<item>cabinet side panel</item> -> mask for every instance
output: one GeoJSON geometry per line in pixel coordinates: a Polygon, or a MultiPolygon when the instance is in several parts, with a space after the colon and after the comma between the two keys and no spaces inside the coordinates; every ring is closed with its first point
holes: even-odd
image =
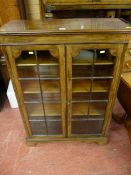
{"type": "Polygon", "coordinates": [[[7,62],[8,69],[10,76],[10,77],[12,81],[13,85],[16,95],[19,107],[20,113],[21,111],[22,118],[26,132],[27,136],[31,136],[32,134],[30,126],[28,119],[28,116],[26,110],[24,106],[22,91],[20,85],[18,81],[16,68],[15,63],[15,58],[13,58],[12,52],[10,47],[7,46],[6,48],[7,52],[6,60],[7,62]]]}
{"type": "Polygon", "coordinates": [[[124,60],[124,56],[127,46],[128,45],[119,45],[118,48],[117,54],[117,58],[114,70],[114,75],[112,83],[110,90],[109,98],[109,102],[107,106],[106,111],[104,123],[102,133],[104,135],[106,135],[109,128],[110,123],[112,115],[112,112],[114,104],[117,94],[117,92],[119,85],[121,74],[122,69],[124,60]]]}

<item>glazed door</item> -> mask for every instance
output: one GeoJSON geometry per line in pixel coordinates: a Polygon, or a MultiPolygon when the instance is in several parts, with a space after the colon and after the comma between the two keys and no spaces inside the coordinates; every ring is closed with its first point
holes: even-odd
{"type": "Polygon", "coordinates": [[[15,57],[15,61],[12,63],[15,69],[14,76],[16,76],[17,82],[16,82],[18,89],[19,93],[21,93],[21,99],[23,102],[22,110],[25,110],[24,119],[26,123],[29,127],[31,131],[31,136],[34,137],[63,137],[65,136],[65,96],[66,98],[65,89],[65,69],[64,46],[43,46],[23,46],[11,47],[12,56],[15,57]]]}
{"type": "Polygon", "coordinates": [[[90,44],[86,45],[80,44],[82,45],[75,45],[67,46],[67,89],[68,93],[67,97],[68,109],[68,137],[87,137],[91,135],[105,135],[107,129],[111,118],[112,109],[119,81],[120,75],[120,66],[122,62],[121,55],[123,51],[123,45],[112,44],[90,44]]]}

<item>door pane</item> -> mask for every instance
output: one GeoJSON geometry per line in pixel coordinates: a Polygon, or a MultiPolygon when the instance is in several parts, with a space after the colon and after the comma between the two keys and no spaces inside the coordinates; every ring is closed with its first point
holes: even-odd
{"type": "Polygon", "coordinates": [[[101,49],[82,49],[80,50],[78,55],[74,57],[72,57],[72,63],[71,72],[72,78],[71,76],[72,86],[72,96],[68,97],[70,102],[71,100],[71,105],[70,105],[72,113],[71,120],[71,133],[69,133],[69,135],[73,134],[74,135],[78,135],[80,134],[82,136],[90,134],[100,134],[102,130],[103,123],[107,105],[108,103],[108,98],[111,85],[113,76],[115,61],[116,60],[115,51],[107,48],[103,48],[101,49]]]}
{"type": "Polygon", "coordinates": [[[74,117],[73,115],[72,120],[72,134],[74,135],[81,134],[79,135],[94,134],[100,134],[101,132],[102,127],[103,123],[103,118],[91,118],[84,116],[83,117],[81,116],[74,117]]]}
{"type": "Polygon", "coordinates": [[[19,82],[20,82],[23,93],[23,96],[26,109],[28,114],[31,127],[33,136],[34,135],[39,135],[48,136],[53,135],[55,136],[64,134],[63,133],[62,125],[61,108],[61,91],[60,78],[61,80],[60,73],[60,65],[59,58],[56,58],[52,56],[48,50],[25,50],[27,51],[22,51],[21,55],[16,59],[16,63],[18,75],[19,82]]]}

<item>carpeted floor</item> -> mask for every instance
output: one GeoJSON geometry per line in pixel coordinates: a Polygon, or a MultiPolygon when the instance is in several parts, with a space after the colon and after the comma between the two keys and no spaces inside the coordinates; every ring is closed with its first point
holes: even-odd
{"type": "Polygon", "coordinates": [[[131,147],[125,127],[114,122],[111,123],[109,134],[109,144],[102,146],[95,144],[91,144],[79,142],[53,142],[49,143],[39,144],[35,147],[28,147],[25,142],[25,134],[21,119],[20,114],[18,109],[10,109],[8,103],[6,103],[3,110],[0,114],[0,175],[131,175],[131,147]]]}

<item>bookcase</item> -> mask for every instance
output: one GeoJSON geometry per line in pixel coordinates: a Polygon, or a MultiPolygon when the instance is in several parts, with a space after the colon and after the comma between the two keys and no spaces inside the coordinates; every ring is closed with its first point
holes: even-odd
{"type": "Polygon", "coordinates": [[[112,110],[118,87],[124,58],[128,47],[129,37],[131,31],[129,24],[125,23],[119,19],[98,19],[91,18],[93,19],[78,19],[75,21],[72,19],[56,19],[40,21],[21,21],[11,22],[2,27],[0,31],[1,40],[1,44],[6,57],[8,68],[15,90],[27,136],[27,144],[34,144],[38,142],[60,140],[81,140],[103,144],[107,142],[107,133],[110,123],[112,110]]]}

